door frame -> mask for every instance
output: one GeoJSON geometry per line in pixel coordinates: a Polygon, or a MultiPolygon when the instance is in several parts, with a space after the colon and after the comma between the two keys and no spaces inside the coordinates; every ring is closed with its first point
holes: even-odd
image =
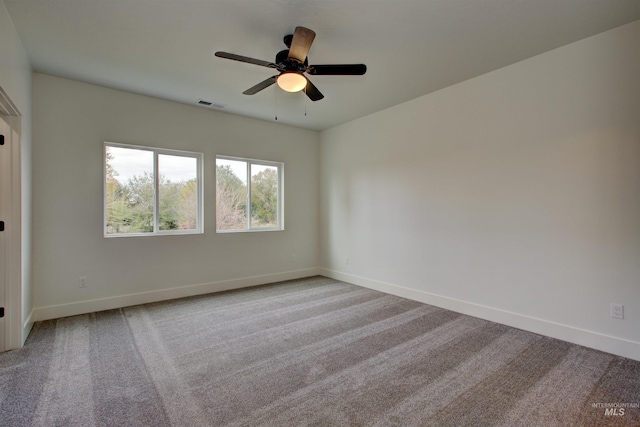
{"type": "Polygon", "coordinates": [[[4,209],[2,221],[5,221],[4,242],[4,258],[2,267],[4,290],[0,288],[0,292],[4,291],[4,305],[5,309],[4,326],[4,342],[0,344],[0,351],[13,349],[21,347],[23,343],[22,322],[22,237],[21,152],[21,114],[4,90],[0,86],[0,114],[8,126],[8,131],[5,135],[4,144],[1,148],[3,152],[1,179],[5,189],[0,203],[8,208],[4,209]]]}

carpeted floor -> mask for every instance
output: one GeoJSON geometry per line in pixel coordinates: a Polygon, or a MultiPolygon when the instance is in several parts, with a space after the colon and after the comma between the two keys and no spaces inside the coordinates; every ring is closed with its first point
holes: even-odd
{"type": "Polygon", "coordinates": [[[24,349],[0,354],[0,426],[461,426],[640,426],[640,363],[604,353],[322,277],[315,277],[259,287],[127,308],[36,323],[24,349]]]}

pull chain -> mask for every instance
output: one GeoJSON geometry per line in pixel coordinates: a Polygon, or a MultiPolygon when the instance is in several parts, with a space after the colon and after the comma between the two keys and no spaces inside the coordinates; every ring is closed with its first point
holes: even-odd
{"type": "Polygon", "coordinates": [[[277,95],[278,89],[279,88],[275,87],[275,91],[274,96],[275,100],[274,104],[275,116],[275,121],[279,120],[278,119],[277,114],[277,103],[278,97],[277,95]]]}
{"type": "MultiPolygon", "coordinates": [[[[274,96],[274,118],[276,122],[278,119],[278,90],[276,86],[274,96]]],[[[307,88],[305,85],[304,92],[304,115],[307,116],[307,97],[308,99],[307,92],[307,88]]]]}

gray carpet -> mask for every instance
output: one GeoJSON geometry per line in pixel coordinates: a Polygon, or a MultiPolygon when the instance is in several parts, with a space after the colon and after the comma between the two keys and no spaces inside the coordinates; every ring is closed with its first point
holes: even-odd
{"type": "Polygon", "coordinates": [[[612,355],[322,277],[315,277],[248,289],[144,305],[36,323],[24,349],[0,354],[0,426],[499,426],[640,426],[640,363],[612,355]]]}

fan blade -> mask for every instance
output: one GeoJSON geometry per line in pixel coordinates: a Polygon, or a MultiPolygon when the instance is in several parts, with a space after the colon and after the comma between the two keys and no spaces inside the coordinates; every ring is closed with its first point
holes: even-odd
{"type": "Polygon", "coordinates": [[[243,92],[243,94],[248,95],[253,95],[272,85],[276,82],[277,76],[273,76],[269,78],[248,89],[243,92]]]}
{"type": "Polygon", "coordinates": [[[304,27],[296,27],[291,44],[289,52],[288,59],[294,59],[301,63],[304,63],[312,43],[315,37],[315,32],[311,30],[304,27]]]}
{"type": "Polygon", "coordinates": [[[238,61],[257,65],[272,68],[276,68],[276,65],[270,62],[262,60],[247,57],[225,52],[219,51],[215,52],[215,56],[222,58],[234,60],[238,61]]]}
{"type": "Polygon", "coordinates": [[[362,64],[333,64],[329,65],[312,65],[307,68],[307,72],[311,75],[361,75],[365,74],[367,69],[366,65],[362,64]]]}
{"type": "Polygon", "coordinates": [[[308,97],[313,101],[317,101],[324,98],[324,96],[317,88],[308,78],[307,81],[307,85],[305,88],[305,92],[308,97]]]}

